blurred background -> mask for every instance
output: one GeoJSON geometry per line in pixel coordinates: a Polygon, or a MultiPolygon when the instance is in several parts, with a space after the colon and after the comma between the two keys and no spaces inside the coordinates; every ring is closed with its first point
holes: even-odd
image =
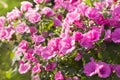
{"type": "Polygon", "coordinates": [[[28,1],[32,2],[32,0],[0,0],[0,16],[3,15],[4,15],[8,12],[12,10],[15,6],[18,7],[19,7],[21,2],[24,1],[28,1]]]}

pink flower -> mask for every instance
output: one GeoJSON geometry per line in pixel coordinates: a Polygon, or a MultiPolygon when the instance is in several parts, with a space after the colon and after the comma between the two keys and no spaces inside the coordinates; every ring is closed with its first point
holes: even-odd
{"type": "Polygon", "coordinates": [[[73,3],[77,1],[78,0],[70,0],[70,3],[73,3]]]}
{"type": "Polygon", "coordinates": [[[61,7],[62,3],[64,3],[64,0],[54,0],[55,3],[54,8],[55,9],[57,9],[61,7]]]}
{"type": "Polygon", "coordinates": [[[93,29],[91,30],[84,35],[89,38],[92,42],[95,42],[99,40],[101,33],[100,35],[100,30],[98,29],[93,29]]]}
{"type": "Polygon", "coordinates": [[[96,69],[97,71],[97,63],[91,58],[92,59],[91,62],[88,63],[84,65],[84,71],[83,72],[88,76],[92,76],[98,73],[97,72],[96,69]]]}
{"type": "Polygon", "coordinates": [[[79,61],[82,57],[82,54],[80,53],[78,53],[75,58],[75,61],[79,61]]]}
{"type": "Polygon", "coordinates": [[[33,35],[32,38],[35,43],[38,44],[45,41],[45,38],[43,36],[39,35],[33,35]]]}
{"type": "Polygon", "coordinates": [[[94,5],[97,10],[101,10],[105,7],[105,3],[103,2],[95,2],[94,5]]]}
{"type": "Polygon", "coordinates": [[[93,29],[83,35],[83,38],[81,40],[80,45],[86,48],[92,48],[93,46],[93,42],[95,42],[99,40],[101,33],[99,29],[93,29]]]}
{"type": "Polygon", "coordinates": [[[84,29],[84,25],[83,27],[84,23],[80,21],[74,21],[74,25],[75,24],[77,28],[84,29]]]}
{"type": "Polygon", "coordinates": [[[84,4],[82,4],[78,5],[78,8],[77,8],[80,14],[83,16],[86,14],[86,9],[87,11],[88,6],[84,4]]]}
{"type": "Polygon", "coordinates": [[[24,40],[23,40],[19,43],[17,51],[23,52],[27,50],[28,48],[28,42],[24,40]]]}
{"type": "Polygon", "coordinates": [[[38,74],[34,76],[32,76],[32,80],[40,80],[40,78],[38,74]]]}
{"type": "Polygon", "coordinates": [[[110,76],[111,72],[111,70],[110,65],[103,62],[98,62],[99,68],[98,67],[98,72],[97,72],[99,77],[104,78],[106,78],[110,76]]]}
{"type": "Polygon", "coordinates": [[[52,71],[57,65],[57,63],[55,62],[50,62],[52,63],[48,63],[45,68],[46,71],[52,71]]]}
{"type": "Polygon", "coordinates": [[[80,19],[80,15],[77,11],[76,9],[74,12],[72,12],[68,13],[65,19],[64,20],[65,23],[69,24],[73,24],[73,22],[80,19]]]}
{"type": "Polygon", "coordinates": [[[69,77],[67,78],[65,79],[67,80],[71,80],[73,79],[69,77]]]}
{"type": "Polygon", "coordinates": [[[34,76],[32,76],[32,80],[40,80],[40,78],[38,74],[34,76]]]}
{"type": "Polygon", "coordinates": [[[55,75],[54,79],[55,77],[55,80],[64,80],[64,78],[61,72],[62,71],[58,71],[55,75]]]}
{"type": "Polygon", "coordinates": [[[54,26],[62,26],[62,22],[57,18],[55,18],[53,19],[54,23],[54,26]]]}
{"type": "Polygon", "coordinates": [[[6,37],[7,40],[9,40],[13,37],[12,36],[15,32],[12,26],[10,24],[9,26],[5,28],[8,33],[8,35],[6,37]]]}
{"type": "Polygon", "coordinates": [[[58,51],[59,50],[58,45],[59,47],[60,38],[54,38],[48,41],[48,48],[54,52],[58,51]]]}
{"type": "Polygon", "coordinates": [[[4,27],[5,19],[4,15],[3,17],[2,15],[0,18],[0,29],[4,27]]]}
{"type": "Polygon", "coordinates": [[[80,32],[75,32],[74,31],[73,36],[75,39],[75,40],[80,42],[83,37],[83,34],[80,32]]]}
{"type": "Polygon", "coordinates": [[[40,56],[41,56],[41,53],[44,48],[43,46],[39,45],[37,46],[35,46],[34,49],[36,54],[40,56]]]}
{"type": "Polygon", "coordinates": [[[60,40],[59,45],[59,55],[64,55],[72,52],[75,48],[75,39],[69,36],[65,36],[60,40]]]}
{"type": "Polygon", "coordinates": [[[112,19],[119,21],[120,21],[120,13],[119,15],[120,11],[120,6],[118,5],[116,5],[111,12],[112,12],[112,19]]]}
{"type": "Polygon", "coordinates": [[[53,52],[47,47],[45,47],[41,52],[41,57],[44,59],[48,60],[55,56],[56,54],[53,52]]]}
{"type": "Polygon", "coordinates": [[[32,34],[36,34],[37,32],[37,31],[36,27],[29,27],[29,32],[32,34]]]}
{"type": "Polygon", "coordinates": [[[87,49],[92,48],[93,47],[93,43],[92,42],[87,36],[83,35],[83,37],[80,42],[81,43],[79,44],[87,49]]]}
{"type": "Polygon", "coordinates": [[[35,3],[39,3],[38,4],[43,2],[45,0],[34,0],[35,3]]]}
{"type": "Polygon", "coordinates": [[[111,30],[109,29],[105,31],[105,32],[104,40],[108,40],[106,41],[111,40],[111,30]]]}
{"type": "Polygon", "coordinates": [[[32,60],[34,57],[34,49],[28,49],[26,53],[24,55],[25,59],[30,60],[32,60]]]}
{"type": "Polygon", "coordinates": [[[54,16],[55,14],[52,9],[48,7],[44,7],[41,12],[41,14],[44,14],[49,17],[50,16],[54,16]]]}
{"type": "Polygon", "coordinates": [[[25,13],[25,18],[29,21],[34,24],[35,23],[39,21],[40,21],[41,17],[40,12],[39,14],[36,10],[30,9],[25,13]]]}
{"type": "Polygon", "coordinates": [[[116,73],[116,74],[120,79],[120,65],[117,65],[115,69],[116,73]]]}
{"type": "Polygon", "coordinates": [[[5,39],[9,40],[13,37],[12,36],[15,32],[12,26],[10,25],[7,26],[9,27],[5,27],[4,29],[4,27],[0,29],[0,40],[5,40],[5,39]]]}
{"type": "Polygon", "coordinates": [[[28,72],[30,70],[31,66],[29,63],[26,63],[22,62],[22,64],[21,62],[18,70],[20,74],[24,74],[28,72]]]}
{"type": "Polygon", "coordinates": [[[112,33],[111,37],[113,42],[116,43],[120,43],[120,35],[119,37],[120,33],[120,28],[116,28],[112,33]]]}
{"type": "Polygon", "coordinates": [[[85,15],[89,18],[92,19],[96,19],[100,17],[100,14],[96,8],[92,8],[91,7],[87,8],[85,15]]]}
{"type": "Polygon", "coordinates": [[[22,34],[28,31],[28,27],[25,23],[21,22],[23,23],[18,24],[15,29],[17,33],[21,33],[22,34]]]}
{"type": "Polygon", "coordinates": [[[6,39],[9,34],[7,30],[4,28],[3,27],[0,31],[0,40],[2,40],[6,39]]]}
{"type": "Polygon", "coordinates": [[[10,21],[15,20],[21,16],[21,12],[16,8],[14,9],[10,12],[7,13],[7,20],[10,21]]]}
{"type": "Polygon", "coordinates": [[[22,1],[24,2],[21,2],[21,11],[26,11],[30,8],[32,8],[32,6],[33,6],[31,2],[26,1],[22,1]]]}
{"type": "Polygon", "coordinates": [[[73,80],[81,80],[76,76],[75,77],[74,75],[73,80]]]}
{"type": "Polygon", "coordinates": [[[38,73],[41,72],[40,65],[38,62],[37,65],[36,63],[32,69],[32,74],[38,73]]]}
{"type": "Polygon", "coordinates": [[[117,66],[119,65],[116,64],[112,64],[110,65],[111,71],[112,72],[114,72],[115,71],[117,66]]]}

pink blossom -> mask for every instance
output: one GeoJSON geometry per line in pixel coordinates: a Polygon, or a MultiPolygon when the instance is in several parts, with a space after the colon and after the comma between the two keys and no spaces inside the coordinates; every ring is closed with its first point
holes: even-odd
{"type": "Polygon", "coordinates": [[[12,26],[10,25],[7,26],[9,27],[4,27],[0,29],[0,38],[1,40],[5,40],[5,39],[9,40],[13,37],[12,36],[15,32],[12,26]]]}
{"type": "Polygon", "coordinates": [[[25,23],[21,22],[23,23],[19,23],[16,27],[15,30],[17,33],[21,33],[22,34],[28,31],[28,27],[25,23]]]}
{"type": "Polygon", "coordinates": [[[45,38],[43,36],[39,35],[33,35],[32,38],[35,43],[38,44],[45,41],[45,38]]]}
{"type": "Polygon", "coordinates": [[[26,53],[24,55],[25,59],[30,60],[32,60],[34,57],[34,49],[28,49],[26,53]]]}
{"type": "Polygon", "coordinates": [[[77,1],[78,0],[70,0],[70,3],[73,3],[77,1]]]}
{"type": "Polygon", "coordinates": [[[75,58],[76,61],[78,61],[82,58],[82,54],[80,53],[78,53],[75,58]]]}
{"type": "Polygon", "coordinates": [[[65,23],[69,24],[73,24],[73,22],[80,19],[80,15],[77,11],[76,9],[74,12],[72,12],[68,13],[65,19],[64,20],[65,23]]]}
{"type": "Polygon", "coordinates": [[[37,32],[37,31],[36,27],[29,27],[29,32],[32,34],[36,34],[37,32]]]}
{"type": "Polygon", "coordinates": [[[112,33],[111,37],[113,42],[116,43],[120,43],[120,36],[117,35],[120,35],[120,28],[116,28],[112,33]]]}
{"type": "Polygon", "coordinates": [[[73,80],[81,80],[76,76],[75,77],[74,75],[73,80]]]}
{"type": "Polygon", "coordinates": [[[91,57],[91,62],[88,63],[84,65],[84,71],[83,72],[88,76],[92,76],[96,74],[97,74],[97,64],[91,57]]]}
{"type": "Polygon", "coordinates": [[[37,65],[36,63],[32,69],[32,74],[38,73],[41,72],[40,65],[38,62],[37,65]]]}
{"type": "Polygon", "coordinates": [[[61,21],[62,21],[62,17],[64,17],[60,14],[56,17],[61,21]]]}
{"type": "Polygon", "coordinates": [[[93,29],[83,35],[83,38],[81,40],[80,45],[85,47],[86,48],[92,48],[93,46],[93,42],[95,42],[99,40],[101,33],[99,31],[101,30],[97,29],[93,29]]]}
{"type": "Polygon", "coordinates": [[[14,28],[10,25],[7,25],[9,26],[5,28],[8,33],[8,35],[6,37],[7,40],[9,40],[13,37],[12,36],[15,32],[14,28]]]}
{"type": "Polygon", "coordinates": [[[52,71],[57,65],[57,63],[55,62],[50,62],[52,63],[48,63],[45,68],[46,71],[52,71]]]}
{"type": "Polygon", "coordinates": [[[36,11],[37,10],[29,9],[25,14],[25,18],[29,21],[34,24],[35,23],[39,21],[40,21],[41,17],[41,14],[36,11]]]}
{"type": "Polygon", "coordinates": [[[119,77],[120,79],[120,65],[117,65],[115,69],[117,77],[119,77]]]}
{"type": "Polygon", "coordinates": [[[105,32],[104,40],[108,40],[111,39],[111,30],[109,29],[106,31],[105,32]]]}
{"type": "Polygon", "coordinates": [[[55,75],[54,79],[55,77],[55,80],[64,80],[64,78],[61,71],[58,71],[55,75]]]}
{"type": "Polygon", "coordinates": [[[62,3],[64,3],[64,0],[54,0],[55,3],[54,8],[55,9],[57,9],[61,7],[62,3]]]}
{"type": "Polygon", "coordinates": [[[74,21],[74,25],[75,24],[77,28],[84,29],[84,27],[83,24],[84,26],[83,22],[79,21],[74,21]]]}
{"type": "Polygon", "coordinates": [[[60,38],[54,38],[48,41],[48,45],[49,49],[53,51],[54,52],[59,50],[58,45],[59,47],[60,38]]]}
{"type": "Polygon", "coordinates": [[[120,13],[119,15],[120,11],[120,6],[118,5],[116,5],[111,12],[112,12],[112,19],[119,21],[120,21],[120,13]]]}
{"type": "Polygon", "coordinates": [[[25,74],[26,73],[30,70],[31,66],[29,63],[25,63],[23,62],[22,64],[21,62],[18,70],[20,74],[25,74]]]}
{"type": "Polygon", "coordinates": [[[87,11],[88,6],[84,4],[79,4],[77,10],[78,8],[78,12],[82,15],[84,16],[86,13],[86,9],[87,11]]]}
{"type": "Polygon", "coordinates": [[[45,0],[34,0],[35,3],[39,3],[38,4],[43,2],[45,0]]]}
{"type": "Polygon", "coordinates": [[[7,30],[4,28],[3,27],[0,31],[0,40],[2,40],[6,39],[9,34],[7,30]]]}
{"type": "Polygon", "coordinates": [[[27,1],[23,1],[22,3],[21,1],[21,11],[26,11],[30,8],[32,8],[32,6],[33,6],[31,2],[27,1]]]}
{"type": "Polygon", "coordinates": [[[111,69],[109,65],[110,64],[107,64],[103,62],[98,62],[99,68],[98,67],[98,72],[97,72],[99,77],[104,78],[105,78],[109,77],[111,73],[111,69]]]}
{"type": "Polygon", "coordinates": [[[35,46],[34,49],[36,51],[34,51],[37,55],[41,56],[41,53],[44,48],[43,46],[39,45],[37,46],[35,46]]]}
{"type": "Polygon", "coordinates": [[[38,74],[34,76],[32,76],[32,80],[40,80],[40,78],[38,74]]]}
{"type": "Polygon", "coordinates": [[[92,8],[91,7],[87,8],[85,15],[89,18],[92,19],[96,19],[100,17],[100,14],[96,8],[92,8]]]}
{"type": "Polygon", "coordinates": [[[59,45],[59,55],[64,55],[72,52],[75,48],[75,39],[69,36],[65,36],[60,40],[59,45]]]}
{"type": "Polygon", "coordinates": [[[105,3],[103,2],[95,2],[94,5],[97,10],[101,10],[105,7],[105,3]]]}
{"type": "Polygon", "coordinates": [[[55,18],[53,19],[54,23],[54,26],[62,26],[62,22],[57,18],[55,18]]]}
{"type": "Polygon", "coordinates": [[[41,57],[44,59],[48,60],[55,56],[56,54],[53,52],[47,47],[45,47],[41,52],[41,57]]]}
{"type": "Polygon", "coordinates": [[[73,79],[69,77],[67,78],[65,79],[67,80],[71,80],[73,79]]]}
{"type": "Polygon", "coordinates": [[[21,16],[21,12],[16,8],[14,9],[10,12],[7,13],[7,20],[10,21],[15,20],[21,16]]]}
{"type": "Polygon", "coordinates": [[[116,71],[116,67],[119,65],[116,64],[110,64],[111,72],[112,72],[116,71]]]}
{"type": "Polygon", "coordinates": [[[5,19],[4,15],[3,17],[2,15],[0,18],[0,29],[4,27],[5,19]]]}
{"type": "Polygon", "coordinates": [[[83,34],[80,32],[75,32],[74,31],[73,36],[75,39],[75,40],[80,42],[83,37],[83,34]]]}
{"type": "Polygon", "coordinates": [[[101,34],[99,29],[93,29],[91,30],[84,35],[89,38],[92,42],[95,42],[99,40],[101,34]]]}
{"type": "Polygon", "coordinates": [[[28,42],[24,40],[23,40],[19,43],[18,47],[18,51],[23,52],[27,50],[28,48],[28,42]]]}
{"type": "Polygon", "coordinates": [[[50,16],[54,16],[55,14],[52,9],[48,7],[44,7],[41,12],[41,14],[44,14],[49,17],[50,16]]]}
{"type": "Polygon", "coordinates": [[[79,44],[87,49],[92,48],[93,47],[93,43],[92,42],[87,36],[83,35],[83,37],[80,42],[81,43],[79,44]]]}

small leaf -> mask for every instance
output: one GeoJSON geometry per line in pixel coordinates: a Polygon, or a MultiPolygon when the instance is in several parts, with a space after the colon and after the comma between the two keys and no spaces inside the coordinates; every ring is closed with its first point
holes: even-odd
{"type": "Polygon", "coordinates": [[[6,78],[10,79],[12,75],[12,69],[10,69],[10,70],[6,72],[6,78]]]}

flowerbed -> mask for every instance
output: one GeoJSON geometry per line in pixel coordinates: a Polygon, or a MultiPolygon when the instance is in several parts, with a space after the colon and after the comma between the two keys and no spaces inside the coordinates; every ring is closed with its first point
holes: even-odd
{"type": "Polygon", "coordinates": [[[56,0],[52,1],[48,0],[34,0],[34,5],[30,2],[26,1],[22,2],[20,9],[15,8],[10,12],[7,13],[6,17],[0,17],[0,37],[1,43],[11,43],[12,47],[12,53],[14,56],[12,62],[13,69],[16,68],[19,73],[23,75],[26,73],[31,73],[31,79],[34,80],[89,80],[119,80],[120,76],[120,48],[120,13],[119,15],[120,10],[120,6],[119,1],[115,0],[105,0],[101,1],[94,0],[96,1],[86,0],[85,1],[79,0],[56,0]]]}

